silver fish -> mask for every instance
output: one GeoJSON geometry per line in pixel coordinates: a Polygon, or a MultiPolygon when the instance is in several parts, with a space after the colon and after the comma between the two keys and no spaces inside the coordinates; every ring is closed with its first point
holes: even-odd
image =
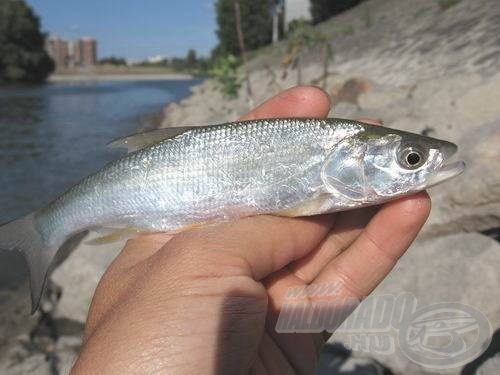
{"type": "Polygon", "coordinates": [[[75,247],[88,232],[103,227],[124,234],[160,231],[177,232],[189,227],[254,215],[265,214],[288,216],[305,216],[352,209],[377,204],[405,195],[417,192],[460,174],[464,169],[464,162],[445,164],[458,148],[452,143],[401,131],[344,119],[307,119],[292,118],[259,120],[203,127],[162,129],[129,137],[113,142],[112,146],[126,146],[130,151],[128,155],[109,164],[95,174],[88,177],[43,209],[0,227],[0,248],[22,251],[29,265],[33,308],[37,308],[48,272],[57,254],[75,247]]]}

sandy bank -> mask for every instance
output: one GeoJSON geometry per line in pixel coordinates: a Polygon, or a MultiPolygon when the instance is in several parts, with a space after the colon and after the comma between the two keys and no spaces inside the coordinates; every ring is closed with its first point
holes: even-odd
{"type": "Polygon", "coordinates": [[[69,82],[92,81],[121,81],[126,80],[130,81],[145,80],[180,80],[193,79],[194,77],[188,74],[107,74],[99,75],[91,74],[87,75],[83,74],[67,75],[58,75],[56,74],[49,77],[48,82],[69,82]]]}

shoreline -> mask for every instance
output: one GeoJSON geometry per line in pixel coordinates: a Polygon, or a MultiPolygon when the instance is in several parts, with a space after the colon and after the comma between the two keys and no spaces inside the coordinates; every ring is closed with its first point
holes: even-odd
{"type": "Polygon", "coordinates": [[[52,74],[47,80],[48,83],[66,82],[82,82],[103,81],[131,81],[144,80],[148,81],[159,80],[190,80],[196,78],[196,77],[190,74],[177,74],[171,73],[161,74],[163,73],[155,74],[142,74],[137,74],[52,74]]]}

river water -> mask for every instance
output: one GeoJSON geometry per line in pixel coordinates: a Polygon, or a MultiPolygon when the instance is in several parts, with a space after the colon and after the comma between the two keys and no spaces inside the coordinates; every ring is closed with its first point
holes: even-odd
{"type": "MultiPolygon", "coordinates": [[[[106,144],[115,139],[135,132],[141,128],[152,127],[162,108],[167,103],[180,100],[189,95],[191,86],[198,84],[200,80],[165,80],[161,81],[116,81],[56,83],[32,87],[0,87],[0,223],[9,221],[42,207],[86,176],[98,170],[108,162],[120,156],[123,152],[107,148],[106,144]]],[[[13,278],[5,274],[5,267],[17,275],[18,267],[7,267],[10,262],[18,262],[9,254],[0,250],[0,286],[13,278]]]]}
{"type": "Polygon", "coordinates": [[[152,126],[156,116],[166,103],[180,100],[188,95],[191,87],[200,80],[173,80],[169,81],[125,81],[57,83],[36,87],[0,87],[0,222],[4,222],[38,209],[87,175],[99,169],[106,163],[120,155],[119,151],[108,149],[105,145],[116,138],[136,132],[138,128],[152,126]]]}

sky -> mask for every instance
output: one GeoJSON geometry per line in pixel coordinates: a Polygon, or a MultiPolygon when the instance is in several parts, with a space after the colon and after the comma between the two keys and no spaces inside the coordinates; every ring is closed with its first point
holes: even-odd
{"type": "Polygon", "coordinates": [[[40,17],[43,31],[69,39],[75,39],[85,36],[97,38],[99,58],[113,55],[135,61],[157,56],[184,56],[191,47],[200,55],[208,56],[217,41],[215,33],[216,26],[215,21],[214,0],[26,0],[40,17]]]}

